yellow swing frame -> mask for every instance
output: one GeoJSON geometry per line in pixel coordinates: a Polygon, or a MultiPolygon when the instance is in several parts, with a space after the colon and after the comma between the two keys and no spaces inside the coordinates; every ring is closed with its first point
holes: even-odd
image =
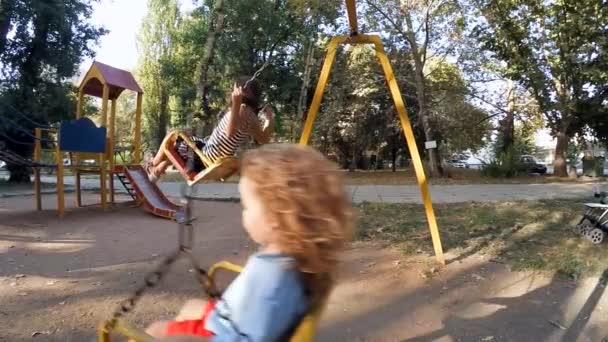
{"type": "Polygon", "coordinates": [[[303,145],[308,145],[311,136],[314,122],[318,113],[324,90],[328,81],[331,67],[335,58],[337,47],[343,44],[369,44],[374,45],[376,55],[383,69],[388,86],[397,111],[414,167],[415,172],[422,197],[426,215],[431,235],[437,262],[442,265],[446,265],[439,232],[426,177],[409,117],[390,63],[383,46],[380,36],[359,34],[355,4],[355,0],[345,0],[350,27],[350,35],[334,36],[330,41],[311,105],[309,109],[299,143],[303,145]]]}
{"type": "Polygon", "coordinates": [[[176,130],[171,132],[164,141],[161,147],[164,153],[171,162],[180,172],[186,180],[189,186],[191,186],[203,181],[221,180],[223,181],[239,171],[240,161],[234,157],[224,157],[214,163],[206,157],[191,139],[184,133],[176,130]],[[174,148],[176,142],[180,137],[196,155],[196,156],[202,160],[205,166],[204,170],[196,174],[187,174],[185,170],[185,164],[174,148]]]}
{"type": "MultiPolygon", "coordinates": [[[[132,327],[121,318],[118,318],[113,326],[110,320],[102,322],[98,329],[98,342],[112,342],[111,335],[114,332],[127,337],[136,342],[153,342],[154,338],[138,329],[132,327]]],[[[299,324],[293,336],[291,337],[290,342],[310,342],[314,341],[315,334],[325,305],[324,303],[311,309],[309,314],[306,315],[299,324]]],[[[243,267],[226,261],[222,261],[213,265],[209,270],[208,274],[209,284],[204,285],[214,287],[216,276],[219,271],[228,271],[236,273],[242,272],[243,267]]]]}

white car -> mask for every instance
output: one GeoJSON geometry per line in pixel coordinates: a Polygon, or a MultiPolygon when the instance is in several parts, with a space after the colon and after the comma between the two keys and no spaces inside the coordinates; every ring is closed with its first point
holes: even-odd
{"type": "Polygon", "coordinates": [[[449,165],[456,168],[467,168],[468,166],[466,162],[466,160],[454,159],[449,161],[449,165]]]}
{"type": "Polygon", "coordinates": [[[7,168],[7,166],[5,162],[0,160],[0,170],[3,170],[7,168]]]}

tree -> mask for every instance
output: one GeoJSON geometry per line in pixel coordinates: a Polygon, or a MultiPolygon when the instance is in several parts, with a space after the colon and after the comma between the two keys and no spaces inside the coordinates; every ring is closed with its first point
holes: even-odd
{"type": "Polygon", "coordinates": [[[152,142],[150,148],[157,149],[166,133],[170,118],[169,109],[169,102],[172,89],[171,80],[173,76],[175,47],[174,40],[176,30],[179,24],[180,17],[178,4],[176,0],[149,0],[148,5],[148,13],[143,22],[138,39],[139,43],[140,59],[137,72],[141,83],[146,92],[143,105],[143,110],[148,141],[152,142]]]}
{"type": "MultiPolygon", "coordinates": [[[[370,22],[373,26],[399,36],[409,50],[409,56],[414,67],[414,81],[419,109],[418,116],[419,124],[422,128],[426,141],[437,140],[437,133],[433,128],[429,116],[430,107],[429,100],[428,78],[426,66],[428,60],[433,59],[441,60],[456,52],[455,48],[463,28],[464,23],[463,16],[457,3],[451,0],[427,0],[417,1],[379,0],[366,0],[372,12],[370,22]]],[[[439,176],[443,175],[438,149],[429,149],[428,154],[429,168],[432,176],[439,176]]]]}
{"type": "Polygon", "coordinates": [[[427,84],[430,95],[428,99],[429,106],[428,115],[431,126],[437,133],[437,139],[443,147],[443,151],[445,158],[453,154],[467,150],[476,151],[482,148],[489,137],[492,129],[491,123],[484,119],[489,116],[486,111],[470,103],[467,98],[469,87],[464,80],[460,71],[456,65],[440,60],[430,60],[428,64],[429,74],[427,84]]]}
{"type": "MultiPolygon", "coordinates": [[[[175,113],[185,112],[197,114],[192,119],[175,116],[172,122],[198,127],[199,121],[203,127],[198,134],[208,134],[215,124],[218,114],[226,108],[227,97],[226,91],[237,76],[251,75],[262,66],[267,64],[265,69],[258,77],[266,90],[279,119],[277,129],[279,133],[287,132],[289,141],[297,132],[299,95],[302,91],[301,76],[306,70],[305,52],[312,46],[312,53],[319,53],[318,40],[320,24],[331,25],[338,12],[339,2],[335,0],[320,2],[309,7],[302,2],[290,1],[248,1],[223,2],[222,9],[223,30],[212,22],[217,20],[217,1],[206,0],[191,12],[184,15],[174,38],[175,52],[173,56],[174,82],[171,87],[174,98],[171,111],[175,113]],[[207,43],[211,30],[216,30],[213,51],[209,52],[207,43]]],[[[309,66],[311,75],[315,73],[314,66],[309,66]]]]}
{"type": "Polygon", "coordinates": [[[602,96],[602,81],[605,89],[606,25],[608,18],[608,8],[600,2],[591,0],[546,2],[539,0],[528,0],[520,1],[474,0],[486,20],[477,27],[477,34],[482,40],[486,49],[508,64],[504,74],[507,78],[516,80],[530,90],[544,115],[553,135],[557,140],[554,168],[557,176],[567,176],[566,163],[566,155],[570,139],[584,128],[589,119],[581,110],[586,104],[603,102],[597,99],[602,96]]]}
{"type": "MultiPolygon", "coordinates": [[[[20,121],[21,128],[0,126],[1,137],[7,148],[24,157],[30,156],[34,142],[31,135],[25,133],[33,132],[33,122],[47,124],[72,116],[75,108],[75,98],[72,86],[67,82],[77,71],[80,63],[84,57],[94,56],[93,47],[105,30],[90,24],[87,20],[91,17],[93,0],[39,1],[28,0],[3,0],[0,5],[0,61],[2,72],[0,78],[0,101],[3,105],[0,111],[3,117],[16,121],[19,116],[17,112],[27,115],[33,121],[20,121]]],[[[10,181],[30,181],[27,169],[9,164],[8,168],[11,173],[10,181]]]]}
{"type": "Polygon", "coordinates": [[[211,109],[208,102],[208,94],[209,90],[208,79],[208,71],[213,59],[217,39],[224,27],[224,15],[223,11],[224,5],[224,0],[215,0],[213,8],[211,12],[209,12],[208,19],[209,25],[203,54],[197,70],[198,79],[197,84],[197,98],[199,102],[200,111],[208,118],[211,114],[211,109]]]}

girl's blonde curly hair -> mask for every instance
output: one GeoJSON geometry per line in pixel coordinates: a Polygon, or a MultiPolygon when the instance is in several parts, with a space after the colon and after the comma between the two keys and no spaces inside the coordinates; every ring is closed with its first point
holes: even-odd
{"type": "Polygon", "coordinates": [[[352,208],[344,187],[341,175],[335,166],[320,153],[311,147],[289,144],[264,146],[246,153],[242,161],[241,174],[255,184],[256,191],[271,218],[279,224],[277,235],[278,243],[283,251],[296,259],[297,267],[304,277],[314,301],[321,300],[330,292],[333,277],[338,261],[338,254],[352,234],[353,219],[352,208]]]}

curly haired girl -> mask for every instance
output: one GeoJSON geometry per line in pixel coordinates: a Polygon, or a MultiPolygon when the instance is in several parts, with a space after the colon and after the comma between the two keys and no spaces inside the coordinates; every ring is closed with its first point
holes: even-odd
{"type": "Polygon", "coordinates": [[[155,337],[162,337],[180,335],[202,336],[212,341],[283,341],[288,339],[302,319],[312,308],[322,304],[331,290],[339,252],[350,236],[352,227],[352,210],[338,170],[320,153],[309,147],[285,144],[267,146],[248,152],[242,161],[240,188],[242,208],[243,224],[249,236],[260,245],[260,250],[250,257],[243,271],[230,285],[218,302],[205,302],[201,300],[190,300],[184,307],[176,320],[171,322],[157,322],[149,326],[148,333],[155,337]]]}

